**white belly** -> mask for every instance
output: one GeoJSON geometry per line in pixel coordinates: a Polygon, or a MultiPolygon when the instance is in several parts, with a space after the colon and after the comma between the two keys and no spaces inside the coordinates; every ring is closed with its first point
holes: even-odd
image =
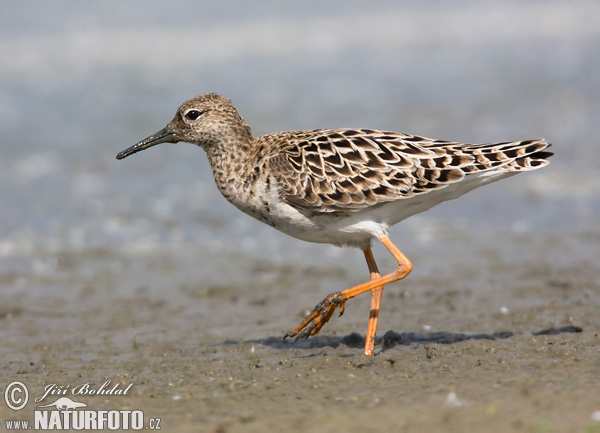
{"type": "Polygon", "coordinates": [[[289,235],[305,241],[317,243],[327,243],[365,248],[372,239],[376,239],[387,233],[389,227],[413,215],[423,212],[444,201],[454,199],[477,187],[517,173],[485,172],[480,174],[469,175],[461,181],[430,192],[375,205],[353,212],[316,212],[299,209],[282,200],[277,193],[271,192],[268,197],[258,194],[255,200],[233,203],[244,212],[289,235]]]}

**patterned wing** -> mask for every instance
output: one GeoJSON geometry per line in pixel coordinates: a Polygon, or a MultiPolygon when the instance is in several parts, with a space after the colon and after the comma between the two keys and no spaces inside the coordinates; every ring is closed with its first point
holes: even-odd
{"type": "Polygon", "coordinates": [[[538,168],[548,163],[544,159],[552,154],[541,151],[550,145],[542,140],[531,140],[519,142],[477,145],[470,145],[390,132],[361,129],[336,129],[279,133],[262,136],[261,140],[287,142],[283,148],[279,147],[279,153],[270,157],[268,162],[276,173],[280,173],[278,181],[283,199],[297,207],[318,212],[355,211],[381,203],[412,197],[458,182],[471,173],[494,170],[518,171],[538,168]]]}

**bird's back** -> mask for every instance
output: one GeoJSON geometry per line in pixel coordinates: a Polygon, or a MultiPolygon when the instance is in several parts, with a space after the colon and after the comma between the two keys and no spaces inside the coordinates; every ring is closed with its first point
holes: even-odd
{"type": "Polygon", "coordinates": [[[334,129],[330,130],[297,131],[269,134],[256,139],[266,148],[272,150],[266,161],[271,173],[278,173],[278,181],[283,199],[297,208],[320,213],[337,212],[357,212],[386,202],[409,199],[429,195],[433,191],[445,189],[454,184],[463,183],[470,188],[452,188],[456,197],[456,191],[467,190],[500,178],[523,171],[533,170],[548,165],[547,159],[553,154],[547,150],[552,144],[542,139],[486,144],[468,144],[438,140],[392,132],[363,129],[334,129]]]}

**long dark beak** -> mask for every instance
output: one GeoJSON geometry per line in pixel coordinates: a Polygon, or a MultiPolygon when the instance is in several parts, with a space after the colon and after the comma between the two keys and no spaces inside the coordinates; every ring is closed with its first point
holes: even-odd
{"type": "Polygon", "coordinates": [[[117,154],[116,158],[120,160],[135,153],[146,149],[161,143],[169,142],[172,143],[176,143],[180,141],[176,134],[174,133],[172,129],[168,126],[153,134],[136,144],[121,152],[117,154]]]}

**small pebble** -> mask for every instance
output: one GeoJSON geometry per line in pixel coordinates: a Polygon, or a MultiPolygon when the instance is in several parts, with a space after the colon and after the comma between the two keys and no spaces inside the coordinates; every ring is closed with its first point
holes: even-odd
{"type": "Polygon", "coordinates": [[[458,398],[456,393],[454,392],[450,392],[447,396],[445,403],[446,406],[449,407],[456,408],[460,408],[464,406],[464,405],[458,398]]]}

